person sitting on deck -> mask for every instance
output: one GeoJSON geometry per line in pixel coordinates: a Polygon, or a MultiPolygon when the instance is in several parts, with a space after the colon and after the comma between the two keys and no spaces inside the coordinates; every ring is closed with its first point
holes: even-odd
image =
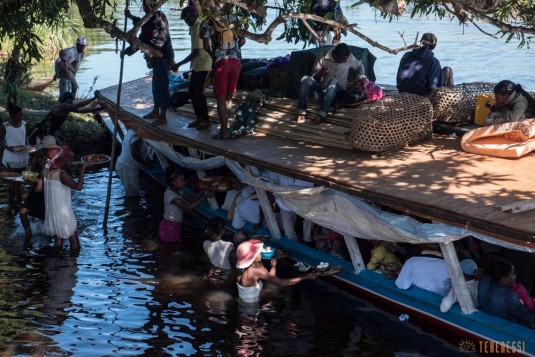
{"type": "Polygon", "coordinates": [[[397,264],[401,265],[399,257],[393,253],[397,250],[402,250],[403,248],[397,246],[396,242],[378,241],[376,240],[371,242],[374,246],[371,252],[371,258],[366,267],[369,270],[374,270],[379,269],[381,264],[397,264]]]}
{"type": "MultiPolygon", "coordinates": [[[[478,306],[478,300],[477,296],[478,290],[478,282],[475,278],[478,269],[477,265],[473,260],[469,259],[465,259],[460,262],[460,266],[465,278],[467,288],[475,308],[479,307],[478,306]]],[[[448,293],[442,300],[440,307],[441,312],[445,313],[458,301],[458,297],[453,287],[448,293]]]]}
{"type": "Polygon", "coordinates": [[[121,180],[125,193],[125,197],[133,197],[139,195],[139,172],[144,166],[148,167],[153,164],[142,154],[143,148],[146,144],[138,137],[133,129],[128,129],[123,139],[121,152],[117,160],[115,168],[118,175],[121,180]]]}
{"type": "Polygon", "coordinates": [[[434,250],[422,250],[421,255],[412,257],[405,262],[395,282],[396,286],[401,289],[407,289],[413,285],[426,290],[445,296],[451,288],[451,281],[446,264],[441,253],[437,251],[435,245],[427,245],[434,250]]]}
{"type": "Polygon", "coordinates": [[[431,33],[424,33],[421,39],[421,47],[405,53],[400,62],[397,74],[397,87],[400,93],[405,92],[423,96],[427,95],[434,89],[441,87],[443,84],[443,72],[439,60],[435,58],[432,50],[436,47],[437,41],[437,37],[431,33]]]}
{"type": "Polygon", "coordinates": [[[526,111],[530,108],[531,115],[535,115],[535,99],[530,96],[520,85],[508,80],[503,80],[494,87],[494,91],[496,102],[491,108],[491,111],[486,121],[486,125],[493,125],[524,120],[526,117],[526,111]]]}
{"type": "Polygon", "coordinates": [[[516,277],[514,267],[510,262],[503,260],[493,260],[485,269],[486,276],[479,282],[478,293],[478,297],[479,309],[489,314],[522,324],[531,328],[535,328],[535,311],[531,311],[523,305],[519,297],[513,290],[516,281],[516,277]]]}
{"type": "Polygon", "coordinates": [[[47,135],[54,135],[55,132],[60,129],[63,124],[68,118],[68,117],[71,112],[78,113],[95,113],[106,108],[104,106],[100,106],[88,108],[86,106],[93,102],[97,98],[98,90],[94,97],[75,103],[74,100],[74,96],[69,92],[65,92],[59,103],[54,105],[50,111],[43,120],[35,125],[28,136],[28,143],[34,145],[40,143],[42,138],[43,138],[47,135]]]}
{"type": "Polygon", "coordinates": [[[211,263],[211,269],[207,276],[209,280],[218,284],[227,279],[231,270],[231,266],[229,258],[230,254],[234,251],[234,245],[230,242],[222,240],[225,230],[225,220],[220,217],[213,217],[208,223],[205,233],[209,238],[203,242],[203,247],[211,263]]]}
{"type": "Polygon", "coordinates": [[[351,53],[348,44],[341,43],[323,54],[316,56],[311,76],[305,76],[301,79],[298,97],[298,115],[294,120],[295,124],[304,123],[307,110],[308,98],[312,95],[321,107],[313,121],[316,125],[324,122],[328,111],[334,102],[338,92],[345,90],[347,85],[348,75],[350,68],[356,69],[357,77],[364,76],[364,67],[351,53]]]}
{"type": "Polygon", "coordinates": [[[239,298],[241,302],[250,303],[258,302],[260,293],[263,286],[262,280],[278,286],[287,286],[294,285],[302,281],[310,279],[315,279],[317,273],[310,273],[303,276],[286,279],[282,279],[276,276],[277,259],[271,259],[271,267],[269,271],[266,269],[261,261],[261,252],[264,244],[261,241],[252,239],[241,243],[237,249],[237,262],[236,267],[242,270],[237,277],[236,283],[238,288],[239,298]]]}
{"type": "Polygon", "coordinates": [[[344,243],[344,239],[342,235],[329,229],[317,225],[314,231],[313,238],[316,248],[317,249],[339,258],[344,259],[347,249],[344,243]]]}

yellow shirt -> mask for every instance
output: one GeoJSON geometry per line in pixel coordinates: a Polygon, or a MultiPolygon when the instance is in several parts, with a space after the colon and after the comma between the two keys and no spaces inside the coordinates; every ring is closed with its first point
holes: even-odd
{"type": "Polygon", "coordinates": [[[370,262],[366,265],[368,270],[375,270],[378,263],[400,263],[399,258],[395,254],[388,252],[385,246],[388,242],[383,242],[373,249],[372,249],[370,262]]]}
{"type": "Polygon", "coordinates": [[[191,46],[192,50],[196,49],[200,50],[199,51],[198,55],[193,59],[192,64],[192,70],[197,72],[204,71],[211,71],[212,67],[212,59],[209,53],[204,49],[203,44],[203,40],[200,36],[200,31],[201,21],[198,17],[195,22],[191,27],[190,34],[191,32],[191,46]]]}

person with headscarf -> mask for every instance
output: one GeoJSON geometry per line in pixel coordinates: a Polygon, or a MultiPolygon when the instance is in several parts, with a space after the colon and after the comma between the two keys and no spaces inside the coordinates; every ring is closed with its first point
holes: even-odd
{"type": "MultiPolygon", "coordinates": [[[[171,40],[168,21],[166,15],[159,10],[154,12],[153,16],[141,26],[141,32],[139,36],[140,41],[162,52],[162,57],[152,57],[147,54],[145,56],[148,68],[152,68],[152,84],[153,106],[152,111],[142,117],[145,119],[156,119],[151,125],[159,125],[167,123],[167,110],[170,106],[169,77],[170,68],[174,59],[174,53],[171,40]]],[[[143,9],[146,14],[151,13],[158,2],[151,0],[143,0],[143,9]]],[[[137,52],[137,48],[130,46],[121,53],[122,58],[125,54],[130,56],[137,52]]],[[[124,14],[133,21],[134,25],[142,19],[132,15],[127,8],[124,14]]]]}
{"type": "Polygon", "coordinates": [[[253,303],[258,301],[263,285],[262,280],[278,286],[287,286],[294,285],[302,281],[315,279],[317,273],[310,273],[306,275],[287,279],[282,279],[276,276],[277,259],[271,259],[271,267],[269,272],[262,263],[261,253],[264,245],[261,241],[253,239],[241,243],[236,250],[237,260],[236,268],[241,269],[236,281],[240,300],[246,303],[253,303]]]}
{"type": "Polygon", "coordinates": [[[62,169],[73,157],[72,150],[67,146],[54,146],[49,149],[45,166],[42,177],[39,181],[38,185],[38,189],[44,189],[45,199],[45,217],[43,228],[45,234],[55,237],[55,247],[60,248],[65,240],[69,239],[71,251],[78,251],[80,247],[77,229],[77,222],[72,208],[71,193],[72,189],[79,191],[83,188],[84,182],[84,172],[88,165],[86,162],[80,169],[79,178],[77,182],[68,174],[62,169]]]}
{"type": "Polygon", "coordinates": [[[420,47],[404,54],[400,62],[397,74],[397,87],[400,93],[405,92],[423,96],[427,95],[434,89],[441,87],[443,84],[443,73],[440,62],[434,55],[433,51],[437,43],[437,37],[431,33],[424,33],[420,41],[421,47],[420,47]]]}
{"type": "Polygon", "coordinates": [[[535,114],[535,100],[518,84],[516,84],[509,80],[502,80],[494,87],[494,91],[496,102],[491,108],[491,111],[486,121],[486,125],[493,125],[524,120],[526,117],[526,111],[530,108],[531,114],[535,114]]]}

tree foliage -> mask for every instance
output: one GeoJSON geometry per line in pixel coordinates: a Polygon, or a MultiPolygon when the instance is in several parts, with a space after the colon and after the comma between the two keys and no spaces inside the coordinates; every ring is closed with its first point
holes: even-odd
{"type": "MultiPolygon", "coordinates": [[[[39,26],[48,28],[52,31],[62,25],[68,17],[68,12],[73,6],[78,9],[86,28],[101,28],[111,36],[128,42],[129,44],[153,55],[160,55],[157,51],[142,43],[136,38],[139,28],[152,14],[147,14],[139,24],[125,32],[117,26],[117,19],[125,16],[117,11],[117,3],[110,0],[4,0],[0,7],[0,37],[3,44],[7,38],[11,40],[15,49],[22,51],[30,58],[39,60],[42,56],[40,46],[43,39],[36,30],[39,26]]],[[[276,27],[283,26],[283,34],[277,39],[295,43],[307,44],[317,41],[322,37],[314,29],[315,24],[322,23],[331,28],[352,33],[374,46],[390,53],[395,53],[412,48],[416,45],[403,42],[402,46],[396,49],[391,49],[368,37],[358,30],[356,24],[348,24],[344,17],[338,18],[328,13],[322,17],[309,14],[314,0],[275,0],[268,3],[267,0],[195,0],[204,16],[217,14],[222,6],[241,16],[243,20],[238,32],[247,38],[266,44],[273,40],[272,35],[276,27]],[[275,15],[273,22],[266,23],[266,15],[269,11],[275,15]]],[[[393,19],[409,11],[411,17],[434,16],[441,18],[448,16],[453,17],[462,23],[471,23],[490,36],[503,38],[507,41],[517,38],[520,46],[529,45],[535,34],[535,7],[532,0],[360,0],[351,6],[372,5],[383,17],[393,19]],[[496,30],[492,33],[485,32],[479,25],[483,22],[493,25],[496,30]]],[[[169,0],[144,0],[153,3],[154,11],[169,0]]],[[[142,0],[126,1],[131,6],[139,6],[142,0]]]]}

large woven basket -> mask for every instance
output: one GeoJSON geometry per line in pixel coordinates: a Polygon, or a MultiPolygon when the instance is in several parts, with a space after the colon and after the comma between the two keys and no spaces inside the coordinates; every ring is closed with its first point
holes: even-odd
{"type": "Polygon", "coordinates": [[[434,114],[433,120],[440,122],[455,123],[464,123],[473,121],[476,107],[476,96],[481,94],[492,93],[495,83],[481,82],[475,82],[471,83],[464,83],[450,87],[443,87],[435,89],[429,94],[429,98],[433,106],[434,114]]]}
{"type": "Polygon", "coordinates": [[[374,152],[382,152],[399,148],[408,145],[415,144],[432,137],[432,128],[433,108],[428,98],[408,93],[403,93],[398,96],[386,97],[379,101],[362,105],[353,111],[354,117],[349,135],[349,140],[354,149],[365,151],[374,152]]]}

